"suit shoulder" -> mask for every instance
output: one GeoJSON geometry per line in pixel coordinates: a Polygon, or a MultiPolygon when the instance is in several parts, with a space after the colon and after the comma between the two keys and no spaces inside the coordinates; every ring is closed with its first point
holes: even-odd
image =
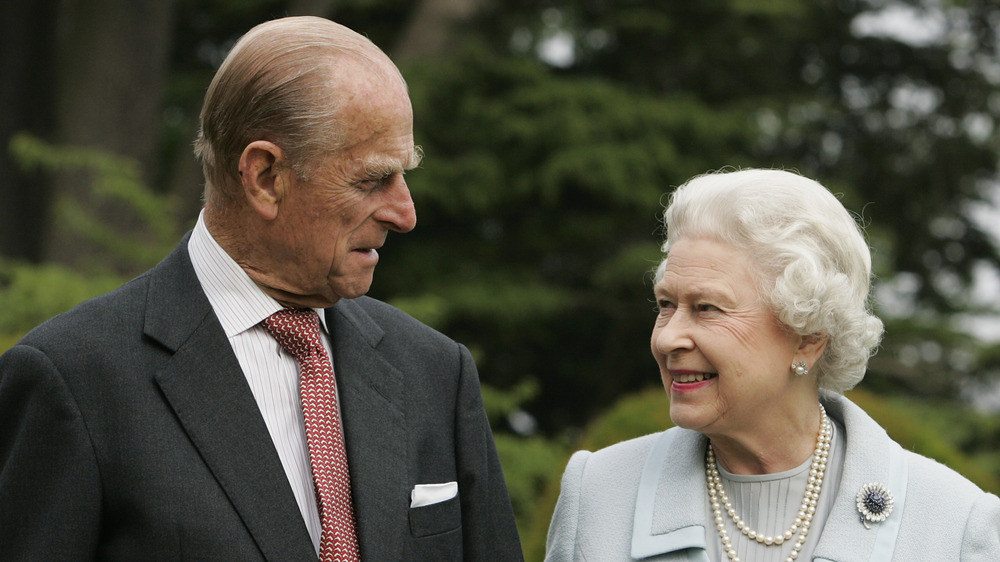
{"type": "Polygon", "coordinates": [[[83,301],[67,311],[59,314],[43,322],[29,332],[20,342],[29,345],[37,345],[55,341],[63,341],[94,336],[110,329],[118,329],[131,318],[139,318],[137,313],[145,304],[145,297],[148,286],[149,271],[111,291],[83,301]]]}
{"type": "Polygon", "coordinates": [[[424,323],[405,312],[387,303],[370,297],[363,296],[353,299],[342,301],[335,307],[348,316],[355,315],[359,311],[366,315],[388,334],[393,335],[404,335],[415,336],[421,339],[430,339],[442,342],[454,342],[451,338],[424,323]]]}
{"type": "Polygon", "coordinates": [[[343,305],[356,306],[363,310],[377,320],[386,319],[390,319],[394,321],[400,321],[409,322],[427,327],[427,326],[409,314],[398,308],[383,301],[370,297],[364,296],[343,301],[343,305]]]}

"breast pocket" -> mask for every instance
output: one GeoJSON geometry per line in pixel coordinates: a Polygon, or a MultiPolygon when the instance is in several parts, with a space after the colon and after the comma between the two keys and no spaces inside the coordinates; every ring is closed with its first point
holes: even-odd
{"type": "Polygon", "coordinates": [[[461,508],[458,495],[448,500],[424,506],[409,509],[409,523],[411,534],[415,537],[427,537],[455,531],[461,528],[461,508]]]}

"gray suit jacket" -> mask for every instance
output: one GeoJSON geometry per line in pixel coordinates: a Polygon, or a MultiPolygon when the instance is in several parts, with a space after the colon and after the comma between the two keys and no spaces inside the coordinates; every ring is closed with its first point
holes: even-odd
{"type": "MultiPolygon", "coordinates": [[[[316,560],[313,547],[258,407],[223,331],[199,285],[187,253],[187,238],[157,267],[115,291],[92,300],[39,326],[0,358],[0,560],[316,560]]],[[[341,302],[327,310],[343,416],[361,553],[365,560],[521,560],[521,552],[503,476],[482,405],[476,369],[467,349],[388,305],[366,298],[341,302]],[[413,485],[458,481],[457,498],[427,507],[409,508],[413,485]]]]}
{"type": "MultiPolygon", "coordinates": [[[[824,394],[822,400],[830,416],[842,422],[846,430],[846,451],[844,469],[834,506],[815,550],[813,560],[834,562],[943,561],[972,561],[995,562],[1000,559],[1000,498],[986,493],[943,465],[900,448],[868,415],[844,397],[824,394]],[[856,506],[856,495],[865,483],[882,482],[894,496],[894,510],[885,522],[864,527],[856,506]]],[[[590,560],[608,562],[623,560],[707,561],[706,540],[717,540],[714,527],[707,528],[708,508],[703,461],[707,438],[696,432],[673,427],[668,431],[620,443],[592,454],[581,450],[572,457],[563,476],[560,498],[550,526],[546,561],[590,560]]]]}

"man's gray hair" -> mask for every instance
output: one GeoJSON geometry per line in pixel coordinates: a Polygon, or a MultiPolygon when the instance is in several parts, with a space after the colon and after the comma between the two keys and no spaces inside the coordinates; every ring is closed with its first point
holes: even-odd
{"type": "MultiPolygon", "coordinates": [[[[239,160],[246,145],[258,140],[267,140],[281,148],[299,178],[307,179],[310,164],[317,156],[337,150],[345,140],[337,121],[338,112],[348,100],[335,89],[335,85],[358,78],[338,75],[339,63],[347,58],[365,62],[366,71],[396,76],[402,82],[402,76],[386,55],[368,39],[346,27],[322,18],[305,16],[279,19],[258,25],[241,37],[231,50],[217,72],[207,91],[200,118],[200,126],[195,145],[195,154],[202,162],[206,182],[205,198],[219,204],[233,200],[237,193],[239,160]]],[[[348,67],[356,72],[357,65],[348,67]]]]}

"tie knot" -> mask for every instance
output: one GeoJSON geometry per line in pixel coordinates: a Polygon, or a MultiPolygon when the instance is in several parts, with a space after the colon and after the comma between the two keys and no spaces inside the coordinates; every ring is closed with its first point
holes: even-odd
{"type": "Polygon", "coordinates": [[[311,350],[321,349],[319,316],[314,309],[283,308],[261,322],[267,330],[287,352],[296,358],[309,357],[311,350]]]}

